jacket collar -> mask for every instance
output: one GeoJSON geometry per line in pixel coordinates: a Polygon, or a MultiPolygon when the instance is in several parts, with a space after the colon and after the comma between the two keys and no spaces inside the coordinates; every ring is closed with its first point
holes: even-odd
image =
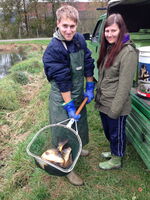
{"type": "Polygon", "coordinates": [[[58,28],[56,28],[55,33],[54,31],[53,37],[57,38],[58,40],[65,41],[65,39],[60,32],[58,28]]]}

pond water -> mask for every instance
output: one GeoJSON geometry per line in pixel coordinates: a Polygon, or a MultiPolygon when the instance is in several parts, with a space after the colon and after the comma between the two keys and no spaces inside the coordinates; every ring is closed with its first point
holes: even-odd
{"type": "Polygon", "coordinates": [[[21,53],[12,53],[8,52],[10,53],[0,53],[0,79],[7,75],[8,73],[8,71],[11,67],[13,65],[19,61],[24,60],[25,58],[25,56],[21,53]]]}

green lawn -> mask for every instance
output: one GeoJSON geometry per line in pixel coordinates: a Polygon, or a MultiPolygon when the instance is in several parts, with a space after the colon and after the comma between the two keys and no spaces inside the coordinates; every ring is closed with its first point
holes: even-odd
{"type": "MultiPolygon", "coordinates": [[[[0,130],[2,143],[0,150],[2,154],[0,174],[1,183],[0,190],[0,199],[3,200],[92,200],[90,199],[99,200],[150,200],[150,176],[149,172],[141,159],[131,144],[127,145],[126,155],[123,161],[123,165],[122,169],[106,171],[99,169],[98,165],[100,161],[105,160],[99,156],[101,152],[110,149],[104,136],[103,131],[98,113],[94,107],[94,102],[87,105],[90,139],[90,141],[86,148],[90,151],[90,155],[86,158],[80,157],[75,167],[75,171],[84,179],[86,185],[78,187],[69,184],[65,177],[59,177],[50,175],[36,166],[33,159],[26,152],[26,147],[35,133],[48,124],[48,98],[50,86],[45,77],[42,68],[40,67],[41,71],[29,72],[26,74],[29,79],[29,84],[23,85],[17,84],[18,88],[21,93],[15,93],[20,106],[10,109],[0,107],[0,126],[3,130],[0,130]]],[[[7,88],[14,91],[14,88],[11,88],[12,83],[7,82],[8,79],[4,80],[0,80],[0,90],[3,82],[8,83],[7,88]]],[[[44,41],[39,43],[43,45],[49,43],[44,41]]],[[[41,59],[42,54],[38,54],[38,58],[41,59]]],[[[4,92],[6,87],[2,87],[4,92]]],[[[25,66],[24,62],[21,66],[25,66]]],[[[36,54],[32,56],[36,57],[36,54]]],[[[29,63],[27,59],[27,65],[29,63]]]]}

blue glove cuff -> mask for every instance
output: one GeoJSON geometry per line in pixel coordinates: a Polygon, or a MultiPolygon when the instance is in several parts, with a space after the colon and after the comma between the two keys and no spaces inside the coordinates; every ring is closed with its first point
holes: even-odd
{"type": "Polygon", "coordinates": [[[69,117],[72,118],[73,118],[78,121],[80,117],[79,113],[77,116],[75,112],[76,110],[74,102],[74,100],[72,100],[67,103],[62,104],[64,108],[67,112],[69,117]]]}
{"type": "Polygon", "coordinates": [[[64,108],[68,105],[73,105],[74,104],[74,100],[73,99],[69,101],[70,102],[64,103],[62,104],[64,108]]]}
{"type": "Polygon", "coordinates": [[[91,102],[94,98],[94,94],[95,82],[86,82],[86,92],[84,93],[84,97],[88,97],[87,104],[91,102]]]}
{"type": "Polygon", "coordinates": [[[94,90],[95,86],[95,82],[86,82],[86,90],[94,90]]]}

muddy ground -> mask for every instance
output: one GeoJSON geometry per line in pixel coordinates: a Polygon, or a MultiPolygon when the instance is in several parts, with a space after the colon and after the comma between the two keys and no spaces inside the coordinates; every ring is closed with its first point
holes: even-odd
{"type": "Polygon", "coordinates": [[[19,50],[23,49],[22,50],[27,47],[28,49],[30,46],[31,51],[34,51],[43,50],[45,47],[41,45],[35,44],[0,44],[0,53],[10,52],[14,51],[12,52],[18,52],[18,50],[19,50]]]}

